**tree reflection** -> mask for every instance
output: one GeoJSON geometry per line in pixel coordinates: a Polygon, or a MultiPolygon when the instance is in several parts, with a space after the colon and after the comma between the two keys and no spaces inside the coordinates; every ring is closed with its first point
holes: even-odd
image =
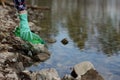
{"type": "Polygon", "coordinates": [[[117,52],[120,51],[120,32],[119,34],[113,25],[112,27],[112,20],[111,19],[107,19],[109,20],[105,23],[98,25],[99,27],[99,34],[100,32],[99,41],[100,41],[102,45],[102,49],[106,54],[110,56],[111,55],[115,53],[119,53],[117,52]]]}
{"type": "MultiPolygon", "coordinates": [[[[77,2],[77,6],[76,11],[70,13],[72,14],[68,16],[68,20],[67,21],[68,27],[69,35],[80,49],[84,49],[85,45],[85,43],[87,36],[87,29],[85,19],[84,19],[79,15],[81,15],[80,10],[82,6],[80,6],[80,2],[81,1],[77,0],[76,4],[77,2]]],[[[86,0],[82,2],[84,3],[85,5],[86,0]]]]}
{"type": "Polygon", "coordinates": [[[85,1],[81,0],[77,2],[78,7],[77,5],[76,11],[71,12],[71,15],[68,16],[68,22],[67,20],[69,34],[70,36],[80,49],[82,49],[86,47],[85,42],[92,38],[92,36],[96,34],[96,32],[93,30],[97,29],[97,32],[100,35],[96,35],[96,39],[95,39],[91,42],[87,43],[91,45],[89,47],[93,46],[97,48],[98,45],[96,44],[99,44],[101,48],[100,50],[106,54],[109,55],[113,55],[111,54],[118,53],[120,50],[120,36],[119,38],[120,33],[118,29],[119,29],[119,25],[120,17],[119,19],[120,14],[117,9],[118,9],[119,6],[118,5],[114,5],[113,2],[115,3],[119,1],[117,0],[115,0],[115,1],[111,0],[111,3],[110,1],[106,1],[102,0],[101,1],[97,0],[98,1],[91,0],[93,1],[83,0],[85,1]],[[118,11],[116,12],[112,12],[112,9],[116,9],[113,11],[118,11]],[[113,6],[111,9],[110,2],[113,6]],[[92,42],[97,42],[97,39],[99,43],[94,43],[92,42]],[[90,2],[95,1],[92,3],[90,2]],[[117,12],[117,16],[116,14],[117,12]]]}

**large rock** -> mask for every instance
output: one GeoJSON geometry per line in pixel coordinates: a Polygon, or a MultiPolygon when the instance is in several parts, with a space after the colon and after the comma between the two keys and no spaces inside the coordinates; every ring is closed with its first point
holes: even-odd
{"type": "Polygon", "coordinates": [[[80,77],[80,76],[85,74],[88,70],[93,69],[95,69],[92,63],[88,61],[84,61],[86,62],[82,62],[78,64],[76,64],[73,68],[73,72],[72,70],[71,76],[72,74],[74,78],[75,77],[76,79],[76,77],[80,77]]]}
{"type": "Polygon", "coordinates": [[[98,73],[95,69],[93,64],[91,62],[87,61],[83,62],[82,62],[78,64],[77,64],[73,67],[73,71],[71,72],[71,76],[78,80],[104,80],[98,73]]]}

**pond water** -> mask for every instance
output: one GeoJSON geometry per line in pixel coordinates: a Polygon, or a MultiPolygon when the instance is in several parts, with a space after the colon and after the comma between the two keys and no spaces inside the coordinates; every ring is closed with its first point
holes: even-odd
{"type": "Polygon", "coordinates": [[[32,5],[44,6],[48,6],[52,9],[49,11],[43,11],[45,18],[40,21],[39,24],[42,28],[44,28],[41,33],[43,34],[41,35],[47,37],[45,36],[51,37],[56,39],[57,41],[56,43],[48,44],[48,48],[51,53],[51,58],[46,61],[37,65],[32,65],[29,69],[33,71],[36,71],[45,68],[56,68],[58,72],[61,77],[65,75],[66,74],[71,72],[70,68],[74,66],[74,65],[83,61],[91,61],[94,65],[98,72],[103,76],[105,80],[119,80],[120,78],[120,69],[119,71],[120,65],[120,8],[119,3],[120,5],[120,0],[43,0],[30,0],[32,3],[32,5]],[[66,37],[69,42],[67,45],[62,45],[61,40],[66,37]]]}

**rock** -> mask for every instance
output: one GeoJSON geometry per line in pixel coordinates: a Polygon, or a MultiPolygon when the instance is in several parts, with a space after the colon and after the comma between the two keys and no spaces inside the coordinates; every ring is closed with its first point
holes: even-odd
{"type": "Polygon", "coordinates": [[[39,53],[41,54],[36,54],[38,55],[34,56],[34,60],[37,61],[45,61],[46,60],[51,56],[45,53],[39,53]]]}
{"type": "Polygon", "coordinates": [[[25,72],[19,72],[18,74],[19,80],[37,80],[34,78],[35,79],[31,79],[30,74],[29,74],[25,72]]]}
{"type": "Polygon", "coordinates": [[[22,62],[18,62],[16,66],[16,68],[19,72],[24,70],[25,69],[22,62]]]}
{"type": "Polygon", "coordinates": [[[51,69],[44,69],[39,71],[37,75],[37,80],[61,80],[57,72],[54,68],[49,68],[51,69]]]}
{"type": "Polygon", "coordinates": [[[31,80],[61,80],[57,72],[54,68],[49,68],[51,69],[43,69],[39,71],[35,72],[32,72],[32,73],[29,71],[23,71],[23,73],[29,76],[31,80]]]}
{"type": "Polygon", "coordinates": [[[12,70],[14,69],[8,68],[4,69],[9,72],[6,74],[5,75],[6,80],[18,80],[18,78],[17,73],[12,70]]]}
{"type": "Polygon", "coordinates": [[[32,49],[31,50],[37,53],[44,52],[45,51],[45,47],[44,44],[30,44],[32,45],[32,49]]]}
{"type": "Polygon", "coordinates": [[[31,50],[33,54],[41,53],[42,52],[46,52],[45,45],[43,44],[37,44],[27,43],[23,45],[24,49],[30,51],[31,50]]]}
{"type": "Polygon", "coordinates": [[[80,63],[75,65],[72,72],[71,73],[71,77],[72,75],[75,79],[76,80],[104,80],[101,75],[100,76],[96,70],[95,70],[94,66],[91,62],[87,61],[83,62],[80,63]]]}
{"type": "Polygon", "coordinates": [[[7,41],[4,37],[1,42],[2,43],[8,42],[7,41]]]}
{"type": "Polygon", "coordinates": [[[23,73],[27,75],[28,75],[31,80],[37,80],[37,72],[31,72],[27,70],[23,71],[23,73]]]}
{"type": "Polygon", "coordinates": [[[64,80],[75,80],[71,75],[67,74],[61,79],[64,80]]]}
{"type": "Polygon", "coordinates": [[[68,44],[68,42],[67,38],[65,38],[62,40],[61,41],[64,45],[68,44]]]}
{"type": "Polygon", "coordinates": [[[95,70],[91,69],[90,70],[85,73],[85,74],[81,76],[81,80],[104,80],[102,76],[98,74],[99,73],[95,70]]]}
{"type": "Polygon", "coordinates": [[[44,44],[36,44],[26,43],[28,44],[24,44],[24,49],[27,50],[28,50],[28,54],[32,55],[35,56],[33,55],[42,54],[40,53],[48,54],[50,57],[50,52],[48,50],[45,46],[44,44]],[[32,53],[33,54],[31,54],[31,53],[32,53]]]}
{"type": "Polygon", "coordinates": [[[3,73],[0,72],[0,79],[3,80],[4,80],[5,76],[4,78],[3,73]]]}
{"type": "Polygon", "coordinates": [[[0,53],[0,63],[5,64],[5,61],[7,61],[9,57],[15,57],[15,54],[10,52],[4,52],[0,53]]]}
{"type": "Polygon", "coordinates": [[[6,51],[8,50],[9,46],[8,44],[0,44],[0,50],[1,52],[6,51]]]}
{"type": "Polygon", "coordinates": [[[37,32],[41,31],[41,28],[36,26],[33,22],[29,22],[29,24],[31,31],[36,33],[37,32]]]}
{"type": "Polygon", "coordinates": [[[24,43],[25,45],[25,41],[23,41],[20,37],[16,37],[14,38],[15,40],[16,41],[23,45],[24,43]]]}
{"type": "Polygon", "coordinates": [[[72,70],[71,74],[74,78],[81,77],[81,75],[84,75],[87,71],[91,69],[95,69],[92,63],[88,61],[83,61],[85,62],[82,62],[78,64],[76,64],[73,68],[73,72],[72,70]]]}
{"type": "Polygon", "coordinates": [[[47,41],[49,43],[55,43],[56,41],[56,39],[52,38],[48,38],[47,41]]]}
{"type": "Polygon", "coordinates": [[[20,62],[22,62],[24,67],[26,67],[30,66],[33,62],[33,61],[30,57],[23,55],[19,54],[18,58],[20,62]]]}

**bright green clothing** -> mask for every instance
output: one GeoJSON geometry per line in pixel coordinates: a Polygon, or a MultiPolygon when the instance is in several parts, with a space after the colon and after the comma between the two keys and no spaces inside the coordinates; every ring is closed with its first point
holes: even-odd
{"type": "Polygon", "coordinates": [[[34,44],[40,44],[38,43],[44,44],[45,43],[43,39],[42,39],[36,34],[32,32],[31,31],[29,27],[27,18],[27,14],[21,14],[19,15],[20,23],[18,27],[17,27],[15,31],[15,35],[19,37],[24,40],[34,44]]]}

